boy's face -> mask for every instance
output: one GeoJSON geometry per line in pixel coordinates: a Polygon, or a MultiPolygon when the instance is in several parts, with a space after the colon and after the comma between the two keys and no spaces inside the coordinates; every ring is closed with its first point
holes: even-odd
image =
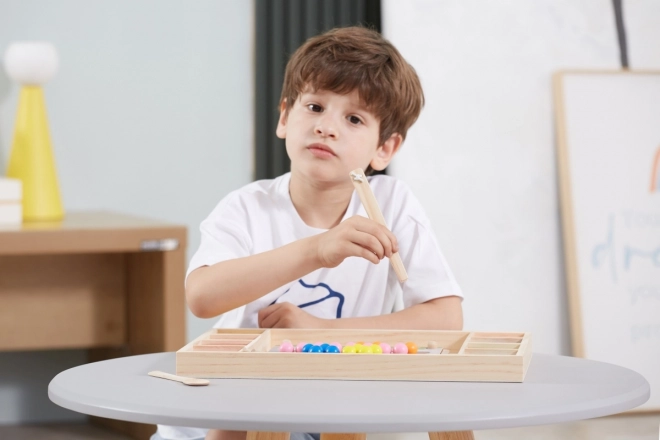
{"type": "Polygon", "coordinates": [[[349,172],[357,168],[366,169],[368,165],[377,170],[384,169],[398,149],[401,143],[401,137],[396,133],[382,145],[378,145],[380,125],[375,116],[361,105],[357,91],[344,95],[321,90],[314,92],[307,90],[299,96],[286,116],[282,110],[277,129],[277,136],[286,140],[286,147],[291,163],[292,173],[303,176],[314,182],[341,183],[352,186],[349,177],[349,172]]]}

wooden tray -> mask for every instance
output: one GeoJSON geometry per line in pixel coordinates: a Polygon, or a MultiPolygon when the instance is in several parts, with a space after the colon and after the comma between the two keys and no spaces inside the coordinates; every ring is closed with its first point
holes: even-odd
{"type": "Polygon", "coordinates": [[[176,374],[195,378],[242,378],[297,379],[374,380],[436,381],[509,382],[522,382],[532,357],[530,333],[502,332],[362,330],[280,329],[213,329],[197,338],[176,353],[176,374]],[[398,342],[414,342],[420,347],[425,347],[429,341],[433,341],[446,350],[441,354],[363,354],[289,353],[271,352],[270,349],[288,339],[295,345],[300,342],[338,342],[343,345],[349,342],[386,342],[392,345],[398,342]]]}

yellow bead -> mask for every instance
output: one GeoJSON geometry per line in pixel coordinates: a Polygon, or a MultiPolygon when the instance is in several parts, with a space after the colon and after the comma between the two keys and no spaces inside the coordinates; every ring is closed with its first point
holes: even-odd
{"type": "Polygon", "coordinates": [[[342,353],[347,353],[352,354],[356,353],[356,349],[355,346],[346,346],[342,348],[342,353]]]}
{"type": "Polygon", "coordinates": [[[374,345],[370,347],[372,349],[372,353],[375,354],[382,354],[382,349],[380,345],[374,345]]]}
{"type": "Polygon", "coordinates": [[[360,347],[357,352],[361,354],[371,354],[373,353],[372,348],[371,346],[360,346],[360,347]]]}

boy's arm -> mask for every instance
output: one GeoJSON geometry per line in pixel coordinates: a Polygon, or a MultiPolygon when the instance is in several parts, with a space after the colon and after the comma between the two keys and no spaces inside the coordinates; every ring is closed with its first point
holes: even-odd
{"type": "Polygon", "coordinates": [[[394,313],[370,317],[327,320],[327,328],[368,329],[398,329],[421,330],[461,330],[463,326],[462,298],[457,296],[448,296],[434,299],[402,310],[394,313]]]}
{"type": "Polygon", "coordinates": [[[354,216],[326,232],[293,242],[279,248],[250,256],[223,261],[209,266],[203,266],[190,273],[186,281],[186,297],[189,308],[197,316],[203,318],[211,318],[251,302],[286,284],[296,280],[322,267],[337,267],[346,257],[353,256],[362,257],[376,264],[385,257],[390,257],[398,248],[394,235],[385,227],[365,217],[354,216]]]}
{"type": "Polygon", "coordinates": [[[317,259],[310,241],[313,237],[300,240],[270,251],[246,257],[228,260],[209,266],[200,267],[189,274],[186,283],[186,296],[188,305],[194,315],[203,318],[211,318],[248,303],[298,278],[318,269],[317,259]]]}
{"type": "Polygon", "coordinates": [[[259,327],[266,328],[294,328],[365,329],[397,329],[420,330],[461,330],[463,326],[462,298],[457,296],[450,296],[433,299],[391,314],[370,317],[329,319],[316,318],[294,305],[289,303],[274,304],[261,310],[259,314],[259,327]]]}

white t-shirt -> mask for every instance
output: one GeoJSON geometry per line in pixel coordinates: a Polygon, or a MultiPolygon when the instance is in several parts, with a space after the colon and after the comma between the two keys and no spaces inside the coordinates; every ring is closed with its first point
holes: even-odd
{"type": "MultiPolygon", "coordinates": [[[[276,302],[291,302],[313,315],[322,318],[365,317],[386,314],[436,298],[453,295],[462,297],[462,293],[440,250],[428,219],[419,202],[405,184],[391,176],[377,175],[368,178],[387,225],[396,237],[399,245],[399,252],[409,279],[401,284],[386,257],[376,265],[361,257],[350,257],[334,268],[321,268],[279,288],[244,306],[222,315],[215,327],[258,327],[257,319],[258,311],[276,302]]],[[[200,267],[207,266],[226,260],[258,254],[325,231],[305,224],[296,211],[289,194],[290,172],[275,179],[256,181],[227,195],[201,224],[201,241],[199,249],[191,259],[187,274],[200,267]]],[[[355,191],[342,221],[355,215],[368,216],[355,191]]]]}

